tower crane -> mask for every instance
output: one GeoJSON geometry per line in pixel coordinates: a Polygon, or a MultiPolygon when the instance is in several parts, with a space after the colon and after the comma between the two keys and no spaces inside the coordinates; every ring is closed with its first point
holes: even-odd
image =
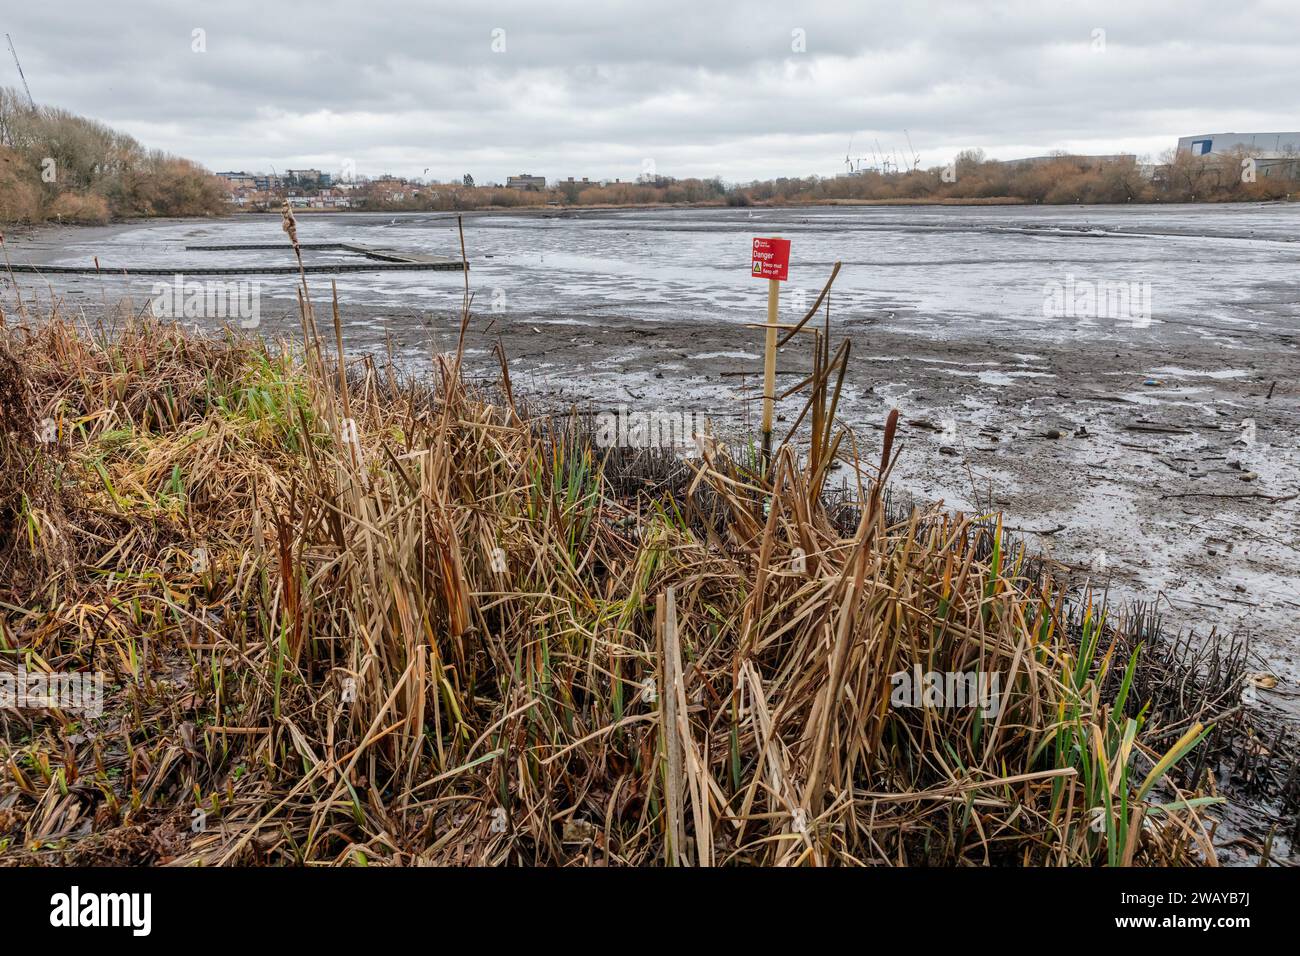
{"type": "Polygon", "coordinates": [[[29,105],[34,109],[35,105],[29,88],[10,35],[6,32],[6,39],[17,69],[20,78],[29,101],[29,105]]]}

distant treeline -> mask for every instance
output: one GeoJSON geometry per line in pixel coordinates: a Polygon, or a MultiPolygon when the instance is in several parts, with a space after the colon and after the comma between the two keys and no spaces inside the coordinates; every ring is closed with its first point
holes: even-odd
{"type": "Polygon", "coordinates": [[[418,195],[405,194],[401,199],[392,198],[378,181],[353,193],[354,208],[417,211],[448,211],[503,207],[511,208],[544,205],[635,205],[701,203],[725,204],[729,188],[719,179],[677,179],[659,177],[644,183],[612,183],[604,186],[562,182],[551,188],[540,190],[454,184],[437,184],[421,187],[418,195]]]}
{"type": "Polygon", "coordinates": [[[210,173],[190,161],[144,148],[133,138],[96,121],[55,108],[30,106],[25,98],[10,88],[0,88],[0,223],[59,221],[101,224],[113,218],[152,216],[200,216],[227,213],[224,188],[210,173]]]}
{"type": "Polygon", "coordinates": [[[1211,202],[1274,199],[1300,192],[1300,184],[1294,178],[1297,164],[1247,172],[1242,165],[1249,152],[1195,156],[1189,153],[1168,153],[1160,163],[1146,165],[1125,159],[1108,160],[1063,154],[1039,161],[1003,162],[987,160],[980,149],[962,152],[951,166],[884,175],[872,171],[832,178],[783,178],[734,188],[727,193],[730,204],[837,201],[918,202],[981,202],[1004,201],[1050,204],[1156,202],[1211,202]]]}
{"type": "Polygon", "coordinates": [[[377,188],[353,194],[356,208],[396,210],[462,210],[492,207],[626,205],[670,203],[695,203],[739,206],[831,202],[1097,204],[1117,203],[1254,201],[1283,198],[1300,191],[1296,177],[1300,160],[1245,173],[1242,161],[1251,158],[1247,152],[1201,156],[1170,152],[1158,163],[1144,164],[1125,158],[1107,160],[1063,154],[1036,161],[1002,162],[987,159],[979,149],[962,152],[950,167],[889,174],[868,171],[850,176],[785,178],[728,187],[719,179],[676,180],[662,176],[648,183],[619,183],[602,186],[561,183],[545,190],[523,190],[455,184],[431,185],[396,200],[377,188]]]}

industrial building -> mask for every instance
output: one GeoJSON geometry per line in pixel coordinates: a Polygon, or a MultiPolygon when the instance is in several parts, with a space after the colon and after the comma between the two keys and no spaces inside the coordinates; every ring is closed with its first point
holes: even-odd
{"type": "Polygon", "coordinates": [[[546,179],[542,176],[535,176],[526,174],[515,176],[509,176],[507,180],[507,188],[513,189],[534,190],[542,190],[546,189],[546,179]]]}
{"type": "Polygon", "coordinates": [[[1028,157],[1019,159],[995,161],[1003,165],[1016,165],[1027,164],[1033,166],[1039,166],[1061,161],[1072,162],[1080,166],[1097,167],[1114,164],[1136,164],[1137,156],[1133,154],[1070,154],[1061,152],[1047,155],[1028,157]]]}
{"type": "Polygon", "coordinates": [[[1178,140],[1177,151],[1201,155],[1228,153],[1239,151],[1256,152],[1265,157],[1278,158],[1300,154],[1300,132],[1273,132],[1240,134],[1228,133],[1202,134],[1182,137],[1178,140]]]}
{"type": "Polygon", "coordinates": [[[1230,133],[1202,134],[1182,137],[1178,140],[1177,152],[1200,156],[1211,156],[1239,153],[1253,158],[1255,176],[1264,178],[1300,179],[1300,132],[1267,132],[1246,134],[1230,133]]]}

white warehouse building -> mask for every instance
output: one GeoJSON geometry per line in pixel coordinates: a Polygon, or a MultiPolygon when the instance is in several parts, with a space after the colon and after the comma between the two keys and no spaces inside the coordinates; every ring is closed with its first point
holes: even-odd
{"type": "Polygon", "coordinates": [[[1230,133],[1203,134],[1182,137],[1178,140],[1177,149],[1179,153],[1190,152],[1194,155],[1207,155],[1213,153],[1229,153],[1237,150],[1256,151],[1266,157],[1279,157],[1300,154],[1300,132],[1275,132],[1242,134],[1230,133]]]}

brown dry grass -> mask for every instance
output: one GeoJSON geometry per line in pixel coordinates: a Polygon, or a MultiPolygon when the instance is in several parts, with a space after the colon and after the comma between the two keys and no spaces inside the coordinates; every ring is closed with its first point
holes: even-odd
{"type": "Polygon", "coordinates": [[[783,445],[765,479],[714,440],[649,497],[625,495],[629,467],[597,448],[578,419],[538,419],[517,405],[507,376],[490,394],[464,384],[458,355],[438,361],[436,385],[414,385],[368,358],[336,363],[308,309],[302,349],[279,348],[246,339],[199,340],[174,327],[136,321],[96,334],[59,321],[9,332],[0,395],[26,394],[29,411],[3,413],[58,421],[56,443],[6,444],[5,581],[0,583],[0,668],[106,671],[112,686],[104,716],[0,711],[0,858],[10,863],[719,865],[892,864],[1184,864],[1213,862],[1203,796],[1169,771],[1202,738],[1198,717],[1227,705],[1207,700],[1175,719],[1150,714],[1132,690],[1142,622],[1109,620],[1012,549],[995,518],[890,509],[883,490],[895,455],[893,419],[869,462],[835,418],[836,380],[849,355],[816,335],[808,402],[810,454],[783,445]],[[915,669],[1001,675],[1001,711],[891,706],[891,674],[915,669]],[[846,462],[860,478],[846,503],[826,504],[829,461],[846,462]],[[9,461],[42,462],[21,480],[40,492],[14,498],[9,461]]]}

